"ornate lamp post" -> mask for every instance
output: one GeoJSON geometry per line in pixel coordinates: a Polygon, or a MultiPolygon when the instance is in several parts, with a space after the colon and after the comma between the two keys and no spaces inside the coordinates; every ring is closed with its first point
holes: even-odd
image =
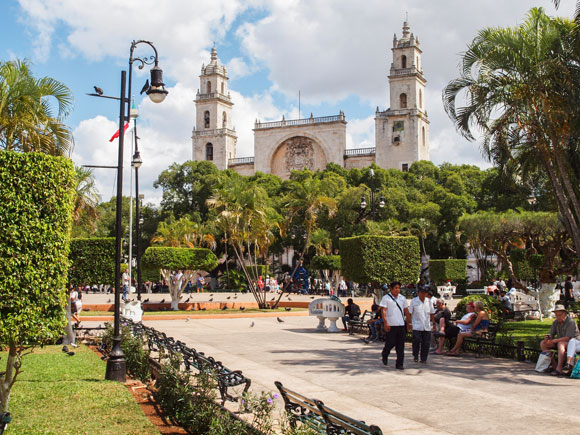
{"type": "MultiPolygon", "coordinates": [[[[122,196],[123,174],[124,124],[130,121],[132,75],[133,63],[137,62],[140,70],[146,65],[155,64],[150,72],[150,86],[148,81],[141,91],[146,93],[155,104],[163,101],[168,93],[164,86],[161,69],[158,65],[158,54],[156,49],[150,41],[139,40],[131,42],[129,62],[129,77],[127,90],[127,74],[125,70],[121,71],[121,89],[119,98],[102,95],[102,90],[95,88],[98,94],[88,94],[97,97],[114,99],[120,101],[118,158],[117,171],[116,233],[115,274],[115,295],[114,328],[113,346],[108,358],[105,379],[124,382],[126,378],[126,366],[125,357],[120,345],[121,341],[120,332],[120,280],[121,276],[120,269],[122,250],[122,196]],[[144,57],[134,57],[134,49],[141,44],[149,45],[154,50],[154,56],[144,57]]],[[[140,157],[137,153],[137,159],[133,158],[139,166],[140,157]]]]}
{"type": "MultiPolygon", "coordinates": [[[[378,211],[377,208],[381,209],[385,207],[385,198],[381,194],[380,198],[375,196],[379,194],[379,189],[375,188],[374,170],[372,168],[369,170],[371,178],[370,199],[370,204],[371,206],[369,214],[370,218],[374,220],[378,211]]],[[[368,205],[364,195],[361,200],[360,207],[363,212],[365,211],[368,205]]]]}

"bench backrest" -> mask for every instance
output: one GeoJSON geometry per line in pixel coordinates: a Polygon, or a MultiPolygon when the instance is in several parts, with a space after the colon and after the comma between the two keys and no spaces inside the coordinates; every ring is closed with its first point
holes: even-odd
{"type": "Polygon", "coordinates": [[[373,425],[370,426],[361,421],[354,419],[329,408],[320,401],[316,400],[317,405],[327,426],[327,430],[330,432],[345,433],[351,433],[357,435],[382,435],[381,429],[373,425]]]}
{"type": "Polygon", "coordinates": [[[274,382],[280,392],[285,404],[286,411],[296,416],[313,414],[322,417],[321,412],[315,400],[309,398],[286,388],[278,381],[274,382]]]}

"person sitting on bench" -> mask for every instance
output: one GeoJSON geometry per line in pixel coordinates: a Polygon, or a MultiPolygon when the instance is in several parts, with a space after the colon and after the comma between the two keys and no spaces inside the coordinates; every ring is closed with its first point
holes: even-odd
{"type": "Polygon", "coordinates": [[[550,373],[556,376],[561,375],[568,344],[571,339],[578,339],[580,335],[576,322],[568,314],[566,307],[558,303],[554,309],[556,319],[552,324],[549,335],[546,335],[544,340],[540,343],[540,347],[543,352],[547,352],[553,349],[557,349],[558,357],[557,366],[553,357],[552,355],[552,369],[556,364],[556,369],[550,373]]]}
{"type": "Polygon", "coordinates": [[[361,312],[360,307],[354,303],[352,298],[347,299],[347,305],[345,308],[345,315],[342,319],[344,327],[344,331],[347,331],[347,323],[351,320],[359,320],[361,312]]]}
{"type": "Polygon", "coordinates": [[[453,356],[458,356],[460,352],[461,346],[463,342],[464,338],[469,337],[486,332],[489,326],[490,322],[489,317],[487,313],[484,309],[484,305],[482,301],[478,300],[473,303],[475,312],[477,316],[471,327],[469,331],[459,333],[455,346],[451,350],[446,353],[446,355],[453,356]]]}
{"type": "Polygon", "coordinates": [[[466,332],[471,331],[471,325],[477,316],[474,312],[474,303],[470,301],[466,306],[467,313],[458,321],[446,325],[444,333],[440,333],[434,334],[439,337],[439,345],[437,349],[433,354],[442,355],[443,348],[445,339],[452,339],[457,337],[460,332],[466,332]]]}
{"type": "Polygon", "coordinates": [[[371,310],[373,314],[372,318],[366,321],[366,322],[369,327],[369,336],[364,342],[374,341],[378,339],[378,332],[380,329],[383,321],[382,316],[382,311],[377,304],[372,304],[371,310]]]}

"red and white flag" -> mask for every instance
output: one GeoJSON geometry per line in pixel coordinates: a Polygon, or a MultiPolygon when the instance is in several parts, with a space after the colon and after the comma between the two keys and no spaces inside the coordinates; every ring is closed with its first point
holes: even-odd
{"type": "MultiPolygon", "coordinates": [[[[115,139],[119,137],[120,134],[118,129],[110,139],[109,142],[113,142],[115,139]]],[[[124,126],[124,127],[123,133],[127,132],[126,131],[129,127],[129,122],[127,122],[124,126]]]]}

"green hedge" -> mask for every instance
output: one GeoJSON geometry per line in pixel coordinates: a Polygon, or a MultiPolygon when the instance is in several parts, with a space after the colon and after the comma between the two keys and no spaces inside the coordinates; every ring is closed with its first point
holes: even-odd
{"type": "Polygon", "coordinates": [[[518,279],[531,281],[535,279],[534,271],[528,260],[526,258],[526,249],[514,249],[516,248],[510,250],[510,261],[512,262],[514,273],[518,279]]]}
{"type": "Polygon", "coordinates": [[[416,283],[419,279],[420,267],[420,251],[418,238],[413,236],[401,237],[393,237],[364,235],[350,238],[341,238],[339,242],[340,252],[341,269],[344,276],[358,283],[372,283],[377,284],[398,281],[408,284],[416,283]]]}
{"type": "Polygon", "coordinates": [[[269,266],[270,265],[256,265],[254,266],[249,266],[248,265],[247,270],[251,277],[257,277],[262,276],[264,280],[267,275],[270,275],[269,266]]]}
{"type": "Polygon", "coordinates": [[[71,240],[69,257],[70,261],[69,278],[69,282],[74,285],[91,284],[103,284],[114,285],[115,238],[79,238],[71,240]]]}
{"type": "Polygon", "coordinates": [[[217,266],[218,262],[217,258],[211,250],[204,248],[186,248],[164,247],[148,247],[141,260],[143,266],[149,269],[187,270],[203,270],[207,271],[212,270],[217,266]]]}
{"type": "Polygon", "coordinates": [[[327,255],[325,256],[316,256],[312,258],[310,265],[312,269],[319,270],[341,270],[341,260],[339,255],[327,255]]]}
{"type": "Polygon", "coordinates": [[[456,282],[467,279],[466,278],[467,259],[441,259],[437,260],[429,260],[429,272],[430,280],[438,284],[441,284],[449,280],[456,282]]]}
{"type": "Polygon", "coordinates": [[[65,316],[66,290],[71,223],[74,198],[74,169],[70,159],[37,153],[18,154],[14,152],[0,151],[0,281],[0,344],[15,343],[19,345],[36,344],[55,339],[62,334],[66,321],[65,316]]]}
{"type": "Polygon", "coordinates": [[[503,318],[503,309],[500,301],[492,296],[486,295],[472,295],[464,297],[460,300],[455,309],[457,319],[461,319],[462,316],[467,312],[465,307],[467,303],[472,302],[477,300],[481,300],[484,304],[484,308],[488,313],[491,321],[501,321],[503,318]]]}

